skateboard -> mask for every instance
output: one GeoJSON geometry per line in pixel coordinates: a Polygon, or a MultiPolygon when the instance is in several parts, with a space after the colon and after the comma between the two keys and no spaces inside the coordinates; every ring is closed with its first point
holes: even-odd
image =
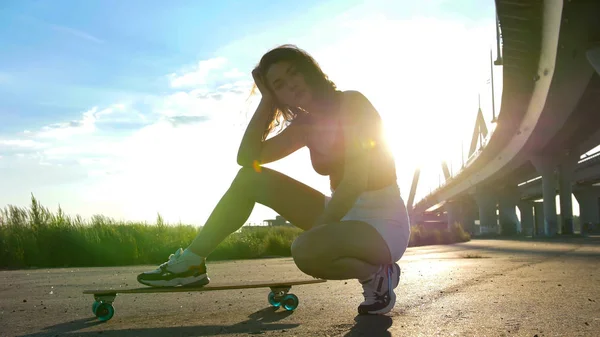
{"type": "Polygon", "coordinates": [[[268,301],[273,307],[277,308],[282,307],[289,311],[295,310],[299,304],[299,300],[297,296],[289,292],[292,286],[299,285],[321,283],[326,282],[326,280],[320,279],[294,279],[296,280],[274,281],[264,281],[242,282],[223,284],[210,284],[202,286],[184,286],[162,287],[145,287],[125,289],[106,289],[84,290],[83,294],[92,294],[95,300],[92,306],[92,313],[101,321],[109,321],[114,315],[115,311],[113,304],[117,294],[152,293],[191,292],[214,291],[223,290],[244,289],[268,287],[271,291],[268,295],[268,301]]]}

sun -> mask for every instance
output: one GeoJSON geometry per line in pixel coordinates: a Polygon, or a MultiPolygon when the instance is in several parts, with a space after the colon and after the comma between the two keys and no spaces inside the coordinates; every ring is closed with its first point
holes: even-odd
{"type": "MultiPolygon", "coordinates": [[[[465,130],[471,123],[466,116],[455,113],[449,109],[449,115],[442,114],[437,111],[424,111],[420,113],[392,114],[382,115],[384,125],[383,136],[396,160],[398,182],[405,194],[409,192],[411,186],[413,175],[416,169],[421,170],[415,200],[419,199],[444,183],[445,177],[441,166],[444,161],[453,175],[461,169],[463,157],[465,159],[469,143],[465,140],[469,136],[465,130]]],[[[417,111],[424,108],[421,106],[412,106],[407,109],[417,111]]]]}
{"type": "MultiPolygon", "coordinates": [[[[393,153],[402,160],[404,164],[410,163],[414,166],[425,168],[432,166],[440,167],[442,160],[448,160],[456,154],[460,155],[460,146],[454,146],[461,141],[457,141],[456,135],[451,131],[461,126],[459,121],[439,123],[431,123],[428,118],[421,115],[413,114],[415,115],[390,115],[385,117],[384,124],[384,137],[393,153]]],[[[438,119],[440,118],[432,113],[430,119],[438,119]]]]}

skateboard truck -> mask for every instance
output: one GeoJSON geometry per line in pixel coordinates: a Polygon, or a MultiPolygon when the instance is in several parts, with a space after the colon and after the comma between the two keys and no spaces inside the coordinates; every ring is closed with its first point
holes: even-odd
{"type": "Polygon", "coordinates": [[[97,318],[101,321],[108,321],[113,317],[114,313],[114,308],[112,304],[117,296],[116,292],[111,294],[95,294],[94,297],[95,300],[92,306],[92,311],[97,318]]]}
{"type": "Polygon", "coordinates": [[[268,300],[271,305],[277,308],[281,306],[285,308],[286,310],[290,311],[295,309],[299,305],[299,300],[297,296],[293,294],[288,293],[291,288],[289,285],[285,287],[270,287],[271,291],[268,296],[268,300]]]}

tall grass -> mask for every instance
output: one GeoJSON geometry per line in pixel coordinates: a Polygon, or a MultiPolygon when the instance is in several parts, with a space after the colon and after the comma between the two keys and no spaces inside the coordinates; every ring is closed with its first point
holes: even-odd
{"type": "MultiPolygon", "coordinates": [[[[78,215],[73,217],[66,215],[60,207],[55,214],[41,204],[32,194],[30,208],[21,208],[10,205],[0,210],[0,268],[52,267],[101,266],[156,264],[164,262],[168,256],[180,247],[186,247],[201,230],[201,227],[180,224],[176,225],[167,225],[159,214],[155,224],[128,222],[122,222],[97,214],[87,221],[78,215]]],[[[302,231],[294,227],[277,226],[273,227],[245,227],[226,238],[209,257],[209,260],[244,259],[271,256],[291,256],[290,246],[293,241],[302,231]]],[[[470,240],[468,236],[459,225],[455,225],[451,231],[433,231],[413,226],[410,246],[429,244],[438,244],[470,240]]]]}

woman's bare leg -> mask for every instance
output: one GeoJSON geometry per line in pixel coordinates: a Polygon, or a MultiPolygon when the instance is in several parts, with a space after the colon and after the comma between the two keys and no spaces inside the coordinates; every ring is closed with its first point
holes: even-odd
{"type": "Polygon", "coordinates": [[[252,168],[242,167],[230,187],[222,197],[200,232],[187,249],[201,257],[206,257],[228,236],[237,230],[247,221],[256,203],[262,204],[272,209],[294,225],[305,230],[310,229],[317,218],[324,211],[325,196],[316,190],[285,175],[273,170],[262,167],[259,172],[252,168]]]}
{"type": "Polygon", "coordinates": [[[392,259],[386,242],[376,229],[367,223],[359,221],[343,221],[335,223],[321,225],[301,234],[294,242],[292,246],[292,255],[298,268],[307,274],[324,279],[358,279],[362,285],[365,299],[358,307],[358,313],[363,314],[381,314],[389,312],[395,306],[396,296],[394,289],[399,285],[400,268],[392,259]]]}
{"type": "Polygon", "coordinates": [[[354,279],[365,280],[378,271],[380,266],[392,263],[389,250],[386,242],[377,231],[369,224],[359,221],[343,221],[336,223],[321,225],[301,234],[294,242],[292,246],[292,255],[298,268],[308,274],[318,278],[341,280],[346,279],[354,279]]]}
{"type": "MultiPolygon", "coordinates": [[[[359,279],[363,285],[365,300],[359,307],[359,313],[377,313],[390,311],[395,302],[395,295],[393,291],[399,276],[399,268],[394,267],[395,274],[388,273],[389,269],[381,268],[392,263],[386,242],[374,228],[366,223],[358,221],[345,221],[313,227],[314,222],[323,212],[325,205],[325,195],[289,177],[264,167],[259,171],[249,168],[242,168],[209,217],[203,228],[189,246],[186,251],[205,258],[228,236],[242,226],[247,220],[257,202],[271,208],[293,224],[305,230],[292,244],[292,255],[299,269],[306,273],[315,277],[329,279],[359,279]]],[[[197,257],[181,258],[174,258],[155,270],[138,275],[138,282],[153,286],[171,286],[179,284],[205,285],[209,282],[204,262],[197,257]]]]}
{"type": "Polygon", "coordinates": [[[309,275],[330,279],[364,279],[376,272],[382,265],[391,263],[390,254],[386,243],[377,231],[368,224],[357,221],[345,221],[335,224],[329,224],[312,228],[314,222],[323,211],[325,204],[325,196],[312,188],[274,170],[263,168],[258,172],[251,168],[242,168],[209,217],[203,228],[187,249],[201,257],[206,257],[228,236],[240,228],[247,220],[257,202],[271,208],[293,224],[307,231],[298,238],[292,246],[292,254],[299,268],[309,275]]]}

